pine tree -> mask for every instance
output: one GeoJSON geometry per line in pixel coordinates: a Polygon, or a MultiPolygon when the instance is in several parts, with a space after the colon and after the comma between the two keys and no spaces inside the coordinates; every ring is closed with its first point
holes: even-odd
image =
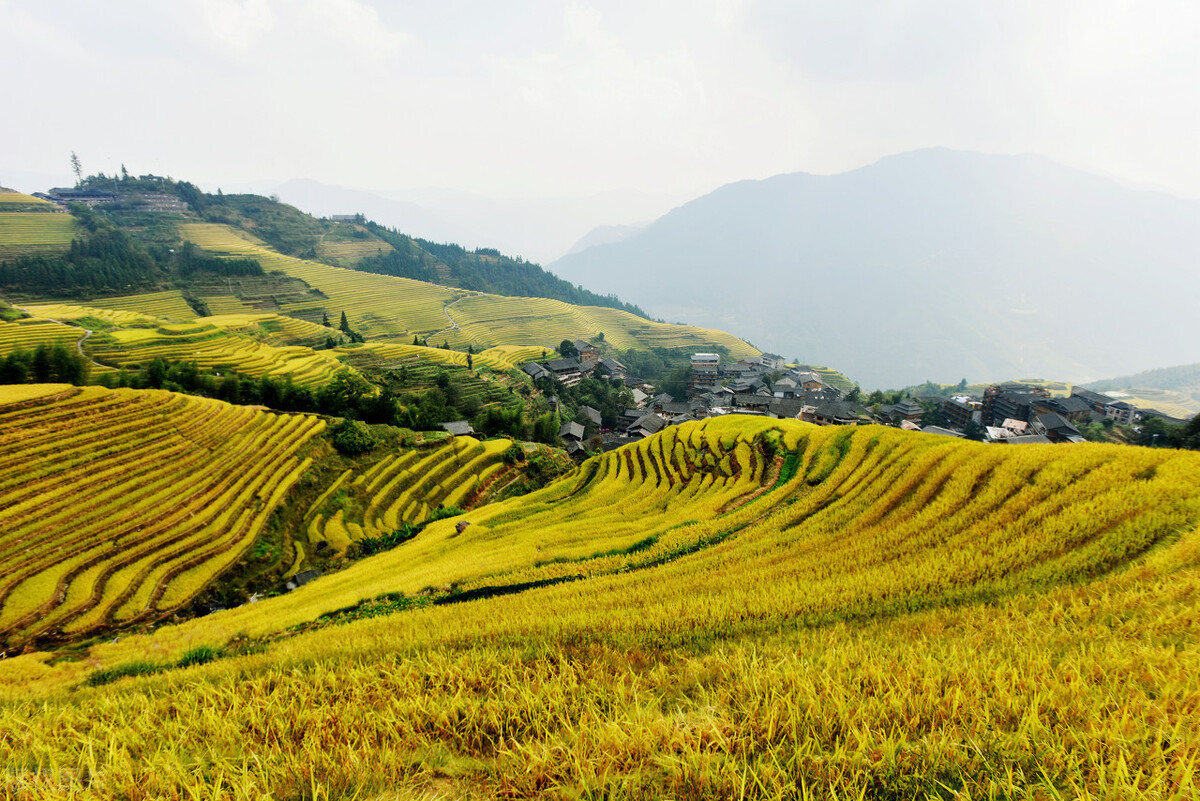
{"type": "Polygon", "coordinates": [[[349,334],[351,330],[345,311],[344,310],[341,314],[339,326],[339,330],[347,334],[349,334]]]}
{"type": "Polygon", "coordinates": [[[332,327],[327,313],[323,311],[322,326],[327,328],[332,327]]]}

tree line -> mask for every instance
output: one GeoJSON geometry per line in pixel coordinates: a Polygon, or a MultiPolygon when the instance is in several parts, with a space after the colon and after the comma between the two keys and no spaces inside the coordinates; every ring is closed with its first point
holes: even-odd
{"type": "Polygon", "coordinates": [[[459,245],[409,237],[396,230],[371,221],[362,224],[369,231],[392,246],[393,251],[363,258],[355,266],[356,270],[403,277],[435,283],[446,283],[459,288],[508,296],[552,298],[577,305],[589,305],[620,309],[642,317],[648,317],[645,312],[635,305],[622,302],[614,295],[601,295],[579,287],[548,272],[535,263],[508,257],[491,248],[466,249],[459,245]],[[448,283],[441,276],[438,265],[444,265],[450,275],[448,283]]]}
{"type": "Polygon", "coordinates": [[[32,350],[16,349],[6,357],[0,359],[0,384],[47,383],[67,383],[75,385],[87,384],[90,373],[91,362],[73,347],[57,342],[52,345],[40,344],[32,350]]]}

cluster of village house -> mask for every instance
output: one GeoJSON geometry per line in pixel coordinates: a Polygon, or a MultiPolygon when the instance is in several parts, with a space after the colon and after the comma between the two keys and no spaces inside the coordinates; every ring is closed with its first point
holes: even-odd
{"type": "MultiPolygon", "coordinates": [[[[613,429],[602,432],[604,447],[612,447],[657,433],[665,427],[717,415],[735,413],[799,419],[821,425],[852,425],[875,423],[961,438],[972,423],[988,442],[1011,444],[1083,442],[1078,425],[1110,419],[1117,423],[1134,424],[1140,417],[1158,412],[1140,410],[1127,402],[1081,388],[1074,388],[1070,397],[1054,397],[1046,387],[1015,383],[992,386],[982,395],[925,396],[903,399],[899,404],[868,407],[848,399],[817,372],[787,366],[781,356],[764,352],[759,358],[723,364],[718,353],[694,353],[686,398],[677,399],[666,393],[653,394],[654,388],[629,372],[618,360],[602,357],[598,349],[586,341],[574,342],[579,358],[563,358],[527,364],[522,370],[533,378],[552,378],[570,387],[589,375],[622,381],[631,391],[636,405],[625,410],[613,429]],[[931,410],[940,411],[945,425],[921,425],[931,410]]],[[[571,421],[563,425],[559,435],[576,454],[584,451],[584,426],[571,421]]],[[[580,410],[600,427],[600,411],[585,406],[580,410]]]]}
{"type": "MultiPolygon", "coordinates": [[[[92,208],[99,206],[111,206],[123,203],[130,205],[140,211],[164,213],[185,213],[188,209],[187,204],[177,196],[163,192],[153,192],[139,191],[122,195],[114,191],[68,188],[53,188],[47,193],[33,193],[35,197],[55,203],[65,212],[67,203],[79,203],[92,208]]],[[[166,181],[161,176],[142,175],[137,177],[142,181],[166,181]]]]}

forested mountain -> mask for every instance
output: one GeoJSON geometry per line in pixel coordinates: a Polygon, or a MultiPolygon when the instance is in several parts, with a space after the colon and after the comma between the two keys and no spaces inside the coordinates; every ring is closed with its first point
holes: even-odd
{"type": "Polygon", "coordinates": [[[1140,370],[1148,363],[1183,363],[1196,361],[1200,319],[1195,310],[1195,262],[1200,249],[1200,202],[1130,189],[1034,156],[995,156],[939,149],[908,152],[851,172],[826,176],[799,173],[731,184],[679,208],[622,242],[594,247],[554,262],[550,267],[569,280],[632,297],[655,316],[732,329],[767,351],[835,365],[865,386],[902,386],[924,378],[944,382],[991,380],[998,376],[1043,375],[1079,381],[1140,370]]]}
{"type": "Polygon", "coordinates": [[[615,294],[600,295],[557,277],[533,263],[508,257],[491,248],[467,249],[459,245],[411,238],[373,222],[366,222],[364,228],[392,246],[392,251],[362,258],[353,268],[365,271],[429,281],[471,290],[518,297],[546,297],[578,305],[600,306],[621,309],[645,317],[645,312],[635,305],[622,302],[615,294]]]}

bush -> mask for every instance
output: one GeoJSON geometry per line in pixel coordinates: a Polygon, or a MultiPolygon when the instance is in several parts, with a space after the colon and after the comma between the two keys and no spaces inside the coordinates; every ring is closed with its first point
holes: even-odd
{"type": "Polygon", "coordinates": [[[346,419],[334,424],[330,429],[333,444],[340,453],[348,455],[360,454],[371,449],[377,444],[378,440],[369,427],[359,421],[346,419]]]}

